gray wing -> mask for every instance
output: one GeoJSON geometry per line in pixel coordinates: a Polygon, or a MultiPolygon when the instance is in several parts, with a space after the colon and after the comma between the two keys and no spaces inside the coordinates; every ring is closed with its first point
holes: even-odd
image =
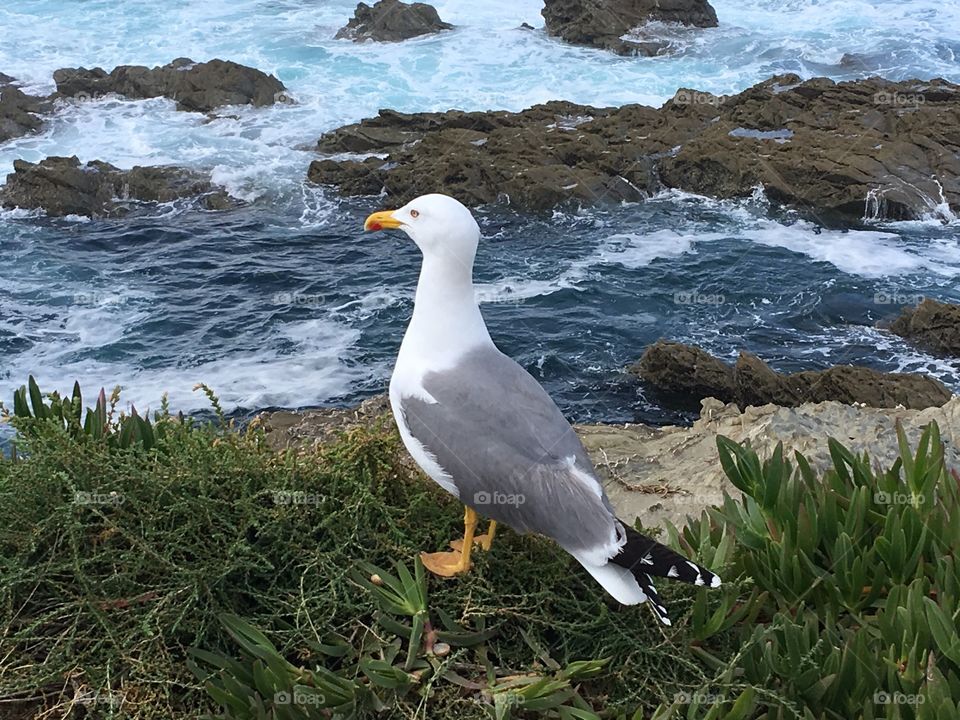
{"type": "Polygon", "coordinates": [[[592,548],[609,543],[617,521],[586,453],[575,432],[544,389],[522,367],[494,347],[490,346],[470,351],[457,366],[447,371],[427,373],[422,387],[438,402],[431,403],[415,397],[400,397],[401,410],[410,433],[435,457],[439,465],[451,476],[464,503],[474,508],[479,514],[507,524],[518,532],[536,532],[551,537],[568,550],[592,548]]]}

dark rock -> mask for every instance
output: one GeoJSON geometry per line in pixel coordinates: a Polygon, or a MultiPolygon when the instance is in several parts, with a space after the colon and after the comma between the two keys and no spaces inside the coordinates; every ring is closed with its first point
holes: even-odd
{"type": "Polygon", "coordinates": [[[453,28],[453,26],[441,20],[435,8],[425,3],[417,2],[410,4],[395,0],[379,0],[372,7],[362,2],[358,4],[353,18],[335,34],[337,39],[351,39],[357,42],[367,40],[387,42],[396,42],[453,28]]]}
{"type": "Polygon", "coordinates": [[[682,25],[700,27],[715,27],[718,23],[716,13],[707,0],[546,0],[542,12],[548,33],[571,43],[611,50],[621,55],[655,55],[665,48],[664,44],[652,39],[633,41],[621,37],[651,22],[674,23],[682,25]]]}
{"type": "Polygon", "coordinates": [[[0,142],[4,142],[10,139],[38,131],[42,125],[41,114],[48,112],[51,108],[51,104],[47,99],[30,95],[23,93],[15,83],[14,78],[0,73],[0,142]]]}
{"type": "Polygon", "coordinates": [[[960,357],[960,305],[944,303],[927,298],[916,306],[904,308],[901,314],[888,326],[892,332],[914,343],[935,353],[948,356],[960,357]]]}
{"type": "Polygon", "coordinates": [[[209,209],[224,209],[236,204],[223,189],[212,184],[207,176],[192,170],[172,166],[152,167],[137,167],[124,171],[102,161],[92,161],[82,166],[77,157],[49,157],[36,164],[20,160],[14,161],[14,172],[8,175],[6,185],[0,188],[0,205],[9,208],[42,209],[50,216],[80,215],[93,217],[120,216],[129,211],[129,201],[166,202],[185,197],[199,197],[202,204],[209,209]]]}
{"type": "Polygon", "coordinates": [[[803,403],[803,394],[797,384],[789,382],[789,376],[782,376],[774,371],[756,355],[742,351],[739,355],[733,370],[735,391],[732,396],[742,407],[763,405],[772,402],[785,406],[795,406],[803,403]]]}
{"type": "Polygon", "coordinates": [[[837,84],[823,77],[803,82],[795,75],[777,76],[733,96],[719,96],[684,88],[659,109],[636,105],[602,109],[556,101],[521,111],[401,113],[381,109],[379,116],[326,133],[316,147],[322,154],[357,153],[386,155],[382,157],[320,160],[311,164],[309,179],[338,186],[344,194],[375,194],[385,189],[391,202],[402,203],[423,192],[444,192],[472,205],[503,199],[522,209],[543,210],[570,201],[585,204],[637,199],[667,187],[720,198],[748,197],[761,185],[769,197],[825,225],[857,224],[864,218],[907,219],[938,211],[931,198],[942,198],[953,213],[960,212],[960,122],[960,87],[941,80],[892,83],[875,78],[837,84]],[[903,107],[911,97],[916,105],[903,107]]]}
{"type": "Polygon", "coordinates": [[[646,350],[638,363],[632,366],[628,371],[640,376],[657,387],[674,392],[685,392],[697,397],[713,396],[728,402],[736,395],[734,373],[731,367],[698,347],[660,340],[646,350]]]}
{"type": "Polygon", "coordinates": [[[860,366],[837,366],[824,370],[782,374],[774,371],[754,355],[742,351],[733,368],[698,348],[680,343],[659,341],[647,349],[640,361],[628,369],[658,388],[688,394],[697,399],[712,396],[724,402],[734,402],[743,408],[771,403],[786,407],[795,407],[807,402],[836,401],[849,404],[858,403],[881,408],[902,406],[913,409],[943,406],[952,396],[951,392],[934,378],[915,374],[886,373],[860,366]]]}
{"type": "Polygon", "coordinates": [[[825,225],[861,219],[914,219],[936,210],[930,199],[943,196],[952,207],[960,207],[960,133],[943,129],[960,126],[960,87],[941,81],[892,83],[876,78],[840,83],[821,77],[802,83],[796,75],[773,78],[717,105],[719,121],[709,125],[658,166],[664,184],[719,198],[743,197],[761,185],[770,199],[799,209],[825,225]]]}
{"type": "Polygon", "coordinates": [[[57,87],[56,97],[86,100],[113,93],[132,99],[167,97],[176,101],[178,110],[207,112],[221,106],[250,104],[258,107],[286,101],[285,87],[279,80],[258,70],[232,62],[215,59],[208,62],[196,63],[186,58],[180,58],[164,66],[151,68],[143,66],[119,66],[109,73],[100,68],[65,68],[55,71],[54,77],[57,87]]]}

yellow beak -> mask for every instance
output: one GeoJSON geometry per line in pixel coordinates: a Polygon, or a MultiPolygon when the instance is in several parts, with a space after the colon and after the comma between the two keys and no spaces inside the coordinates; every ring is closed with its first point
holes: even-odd
{"type": "Polygon", "coordinates": [[[377,231],[385,229],[396,229],[401,227],[403,223],[395,218],[392,211],[382,211],[371,214],[365,221],[364,226],[364,231],[377,231]]]}

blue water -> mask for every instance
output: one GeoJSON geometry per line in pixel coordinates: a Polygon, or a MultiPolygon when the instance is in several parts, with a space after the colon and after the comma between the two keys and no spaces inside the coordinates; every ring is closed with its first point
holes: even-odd
{"type": "MultiPolygon", "coordinates": [[[[46,93],[56,67],[165,63],[176,57],[227,58],[273,72],[287,85],[298,104],[228,110],[220,120],[176,111],[168,100],[127,101],[111,98],[63,106],[41,134],[0,144],[0,173],[9,172],[14,159],[74,154],[119,165],[174,163],[203,168],[250,204],[230,213],[208,213],[175,203],[126,220],[49,219],[17,211],[0,213],[0,400],[34,373],[44,388],[68,388],[76,378],[89,391],[118,384],[138,408],[156,407],[166,391],[174,408],[193,412],[207,403],[192,385],[208,382],[231,411],[346,403],[384,389],[410,307],[418,260],[414,246],[400,237],[361,235],[362,219],[381,202],[376,198],[347,199],[304,183],[311,147],[322,132],[389,107],[405,110],[520,108],[555,97],[604,106],[638,101],[658,106],[680,87],[730,94],[781,71],[846,79],[876,74],[895,79],[939,76],[960,82],[960,5],[930,2],[716,2],[720,28],[679,34],[672,57],[623,58],[558,42],[519,27],[521,21],[542,28],[538,2],[437,2],[441,17],[459,26],[453,32],[391,46],[331,40],[352,12],[354,2],[173,2],[13,0],[0,8],[0,70],[46,93]]],[[[731,360],[744,347],[785,371],[854,362],[887,370],[927,371],[960,391],[958,364],[931,356],[874,327],[922,295],[960,302],[960,223],[932,219],[840,233],[769,211],[763,198],[727,203],[668,193],[639,205],[526,217],[495,206],[478,211],[485,237],[476,268],[485,315],[498,343],[539,377],[569,415],[578,420],[673,422],[689,418],[695,406],[645,389],[621,371],[659,336],[696,343],[731,360]]]]}

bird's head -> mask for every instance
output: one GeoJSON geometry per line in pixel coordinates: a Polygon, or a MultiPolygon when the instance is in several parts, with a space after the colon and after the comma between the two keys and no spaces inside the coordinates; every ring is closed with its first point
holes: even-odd
{"type": "Polygon", "coordinates": [[[448,259],[472,267],[480,236],[480,229],[469,210],[454,198],[441,194],[428,194],[416,198],[397,210],[377,212],[367,218],[364,225],[365,231],[376,231],[386,229],[400,229],[412,238],[425,257],[448,259]]]}

